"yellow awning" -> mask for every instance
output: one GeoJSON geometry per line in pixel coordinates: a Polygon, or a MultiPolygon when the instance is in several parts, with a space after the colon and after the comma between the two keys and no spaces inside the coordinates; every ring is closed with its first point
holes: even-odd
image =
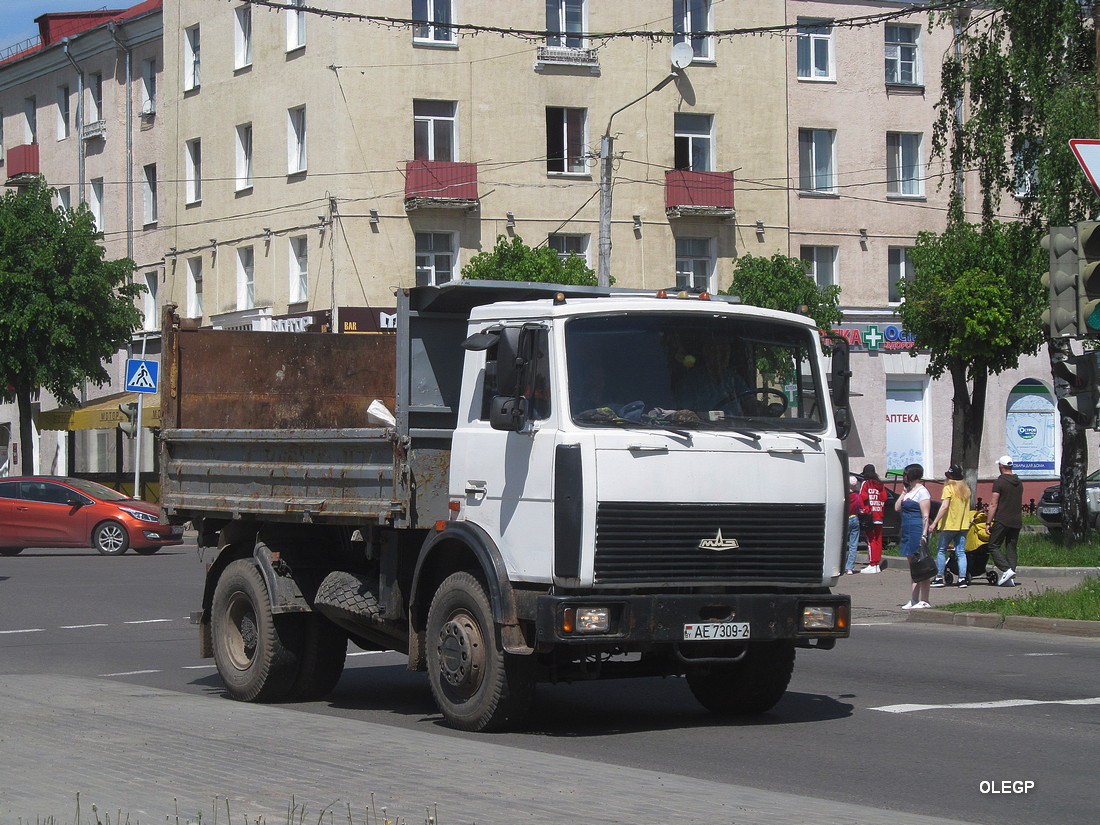
{"type": "MultiPolygon", "coordinates": [[[[38,419],[38,430],[73,431],[95,429],[113,429],[120,423],[125,421],[126,417],[119,409],[119,405],[137,401],[139,394],[130,392],[117,394],[96,400],[74,409],[61,408],[40,413],[38,419]]],[[[161,426],[159,395],[154,393],[148,393],[145,398],[143,404],[142,426],[148,428],[161,426]]]]}

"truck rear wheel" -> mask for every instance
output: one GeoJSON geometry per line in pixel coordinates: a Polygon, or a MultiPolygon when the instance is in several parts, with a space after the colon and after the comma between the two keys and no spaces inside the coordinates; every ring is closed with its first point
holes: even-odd
{"type": "Polygon", "coordinates": [[[467,731],[490,731],[516,725],[527,716],[533,697],[534,683],[530,661],[523,657],[506,654],[497,640],[490,604],[482,584],[470,573],[461,572],[450,575],[440,586],[430,605],[427,623],[427,666],[432,693],[447,723],[454,728],[467,731]]]}
{"type": "Polygon", "coordinates": [[[745,657],[736,663],[697,666],[687,672],[688,685],[696,699],[708,710],[719,715],[734,716],[764,713],[772,708],[784,695],[793,672],[795,649],[790,641],[749,643],[745,657]]]}
{"type": "Polygon", "coordinates": [[[292,621],[300,616],[273,616],[267,589],[260,572],[250,559],[239,559],[229,564],[218,579],[212,602],[212,633],[215,661],[228,693],[232,698],[244,701],[265,702],[279,701],[287,697],[295,683],[298,669],[298,657],[295,652],[300,645],[301,627],[295,627],[292,621]]]}
{"type": "Polygon", "coordinates": [[[287,698],[297,701],[317,701],[323,699],[334,689],[342,674],[345,665],[348,640],[346,633],[326,618],[317,614],[301,614],[296,616],[278,617],[297,620],[301,623],[299,643],[299,660],[298,673],[287,698]]]}

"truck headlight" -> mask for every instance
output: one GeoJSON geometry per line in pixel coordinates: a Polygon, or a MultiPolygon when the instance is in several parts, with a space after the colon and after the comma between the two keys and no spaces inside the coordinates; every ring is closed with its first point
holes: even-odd
{"type": "Polygon", "coordinates": [[[837,625],[836,609],[831,606],[804,606],[802,612],[802,630],[831,630],[836,629],[837,625]]]}
{"type": "Polygon", "coordinates": [[[566,607],[562,614],[562,630],[566,633],[607,633],[610,628],[610,610],[606,607],[566,607]]]}

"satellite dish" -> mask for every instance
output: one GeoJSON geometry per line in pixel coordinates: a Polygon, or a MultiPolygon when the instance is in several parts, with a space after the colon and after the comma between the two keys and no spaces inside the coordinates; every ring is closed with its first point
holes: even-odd
{"type": "Polygon", "coordinates": [[[671,52],[671,64],[676,69],[683,69],[690,65],[694,59],[694,51],[690,42],[682,41],[673,46],[671,52]]]}

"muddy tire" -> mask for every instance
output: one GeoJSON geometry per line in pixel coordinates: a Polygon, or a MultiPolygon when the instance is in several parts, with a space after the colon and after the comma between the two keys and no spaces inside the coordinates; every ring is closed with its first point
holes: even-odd
{"type": "Polygon", "coordinates": [[[129,538],[125,528],[116,521],[103,521],[93,530],[92,539],[93,546],[101,555],[121,555],[127,551],[129,544],[129,538]]]}
{"type": "Polygon", "coordinates": [[[792,643],[786,641],[749,643],[745,657],[737,663],[699,666],[687,672],[688,685],[696,699],[710,712],[725,716],[738,716],[764,713],[772,708],[784,695],[793,672],[795,650],[792,643]]]}
{"type": "Polygon", "coordinates": [[[229,697],[242,701],[265,702],[279,701],[288,697],[296,682],[299,660],[297,651],[301,649],[302,623],[293,621],[300,616],[273,616],[266,586],[260,572],[251,559],[240,559],[229,564],[219,578],[214,594],[211,611],[212,633],[215,660],[229,697]]]}
{"type": "Polygon", "coordinates": [[[300,614],[284,618],[295,620],[301,625],[297,637],[298,674],[286,698],[292,701],[318,701],[325,698],[334,689],[342,674],[345,665],[348,640],[347,633],[319,614],[300,614]]]}
{"type": "Polygon", "coordinates": [[[534,683],[530,658],[505,654],[498,640],[488,597],[482,584],[470,573],[461,572],[450,575],[438,589],[430,605],[427,622],[427,667],[432,694],[448,725],[464,731],[490,731],[516,726],[528,715],[533,697],[534,683]]]}

